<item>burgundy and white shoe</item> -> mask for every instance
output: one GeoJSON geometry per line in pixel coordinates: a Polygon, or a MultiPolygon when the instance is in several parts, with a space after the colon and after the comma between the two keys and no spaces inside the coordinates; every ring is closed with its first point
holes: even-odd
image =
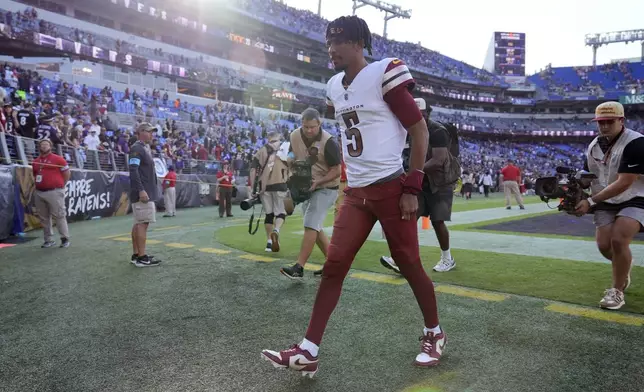
{"type": "Polygon", "coordinates": [[[447,340],[446,334],[441,329],[441,332],[437,334],[430,332],[420,338],[421,344],[421,353],[416,356],[415,363],[416,366],[425,367],[432,367],[438,365],[442,356],[447,340]]]}
{"type": "Polygon", "coordinates": [[[311,379],[315,375],[318,369],[318,357],[313,357],[308,351],[301,349],[296,343],[288,349],[278,352],[270,350],[263,350],[260,356],[264,359],[271,362],[275,368],[282,369],[289,368],[299,372],[304,376],[309,376],[311,379]]]}

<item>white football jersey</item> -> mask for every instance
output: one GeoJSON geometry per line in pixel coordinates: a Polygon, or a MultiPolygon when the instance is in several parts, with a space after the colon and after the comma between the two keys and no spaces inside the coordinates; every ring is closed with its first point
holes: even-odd
{"type": "Polygon", "coordinates": [[[345,127],[341,132],[343,156],[346,167],[348,187],[364,187],[392,175],[403,168],[402,154],[406,141],[407,131],[390,109],[384,98],[387,93],[396,87],[413,83],[413,78],[407,67],[400,59],[388,58],[370,64],[361,70],[347,89],[343,88],[344,71],[335,75],[327,82],[327,105],[334,107],[336,120],[345,127]]]}

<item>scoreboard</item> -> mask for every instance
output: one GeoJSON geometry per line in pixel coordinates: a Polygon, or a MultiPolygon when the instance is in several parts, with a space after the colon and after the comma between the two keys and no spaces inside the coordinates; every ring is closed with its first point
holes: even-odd
{"type": "Polygon", "coordinates": [[[501,32],[494,32],[494,72],[503,76],[525,76],[525,33],[501,32]]]}

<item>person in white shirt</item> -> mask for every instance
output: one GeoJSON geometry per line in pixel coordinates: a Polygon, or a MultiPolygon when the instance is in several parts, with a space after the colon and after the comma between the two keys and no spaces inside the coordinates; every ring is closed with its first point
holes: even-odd
{"type": "Polygon", "coordinates": [[[493,180],[490,172],[488,172],[482,176],[481,182],[482,184],[485,197],[489,197],[490,188],[491,188],[493,184],[493,180]]]}
{"type": "Polygon", "coordinates": [[[87,136],[84,138],[83,142],[89,151],[90,150],[98,150],[98,146],[100,145],[100,140],[97,133],[93,127],[91,127],[89,132],[87,136]]]}

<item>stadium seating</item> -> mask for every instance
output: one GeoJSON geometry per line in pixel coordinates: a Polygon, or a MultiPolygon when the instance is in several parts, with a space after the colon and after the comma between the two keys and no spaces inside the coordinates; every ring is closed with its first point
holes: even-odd
{"type": "MultiPolygon", "coordinates": [[[[72,115],[81,125],[89,121],[80,113],[88,111],[93,96],[101,110],[104,128],[113,136],[103,135],[102,148],[96,158],[84,148],[82,134],[77,136],[78,145],[65,145],[71,159],[74,151],[82,151],[77,160],[102,169],[114,169],[110,159],[101,158],[102,154],[115,148],[122,136],[130,133],[137,122],[145,120],[158,125],[160,130],[155,147],[155,154],[166,157],[167,161],[188,171],[198,166],[200,161],[237,161],[236,170],[247,168],[249,156],[263,143],[267,130],[278,130],[286,134],[297,126],[297,117],[289,114],[276,114],[235,104],[216,102],[212,105],[205,105],[188,96],[182,96],[180,101],[163,98],[160,91],[137,91],[132,87],[107,91],[97,86],[75,86],[53,77],[36,78],[27,97],[31,101],[52,100],[60,110],[72,115]],[[200,155],[198,150],[206,143],[210,150],[200,155]],[[77,107],[67,108],[70,98],[77,107]]],[[[229,86],[263,85],[318,97],[323,93],[314,88],[204,63],[199,57],[189,58],[138,45],[129,45],[112,37],[84,32],[40,19],[32,12],[23,12],[21,16],[3,11],[0,20],[11,24],[16,31],[37,31],[110,49],[126,50],[148,58],[171,62],[199,72],[205,71],[229,86]]],[[[505,158],[514,158],[530,176],[549,174],[556,165],[580,166],[583,146],[554,144],[522,144],[465,138],[461,139],[464,167],[476,172],[498,171],[505,158]]],[[[640,88],[644,70],[641,64],[622,63],[599,67],[596,71],[587,67],[573,68],[550,68],[529,78],[539,87],[563,99],[578,94],[609,94],[631,88],[640,88]]],[[[474,112],[452,112],[439,110],[440,104],[432,115],[436,120],[456,123],[462,130],[494,134],[523,134],[538,131],[593,131],[595,126],[582,119],[565,117],[559,118],[488,116],[474,112]]],[[[414,44],[396,42],[376,37],[374,44],[374,58],[397,56],[406,58],[411,67],[445,79],[458,80],[483,85],[500,85],[499,79],[488,73],[414,44]]],[[[232,4],[241,11],[253,9],[252,16],[320,40],[327,22],[311,13],[297,10],[273,1],[239,0],[232,4]]],[[[492,94],[435,86],[436,94],[458,99],[459,94],[471,95],[470,101],[491,102],[501,98],[492,94]]],[[[635,116],[628,119],[627,127],[644,132],[644,120],[635,116]]],[[[126,164],[120,151],[113,158],[118,170],[124,169],[126,164]]],[[[336,135],[339,129],[337,124],[325,123],[325,128],[336,135]]],[[[9,155],[17,158],[15,142],[9,155]]]]}
{"type": "MultiPolygon", "coordinates": [[[[373,48],[374,48],[373,58],[398,57],[405,59],[411,68],[428,74],[446,79],[468,83],[492,86],[509,86],[504,81],[492,74],[413,43],[401,42],[390,40],[374,34],[373,48]]],[[[274,0],[236,0],[232,5],[238,8],[246,15],[299,35],[303,35],[321,42],[325,42],[325,32],[328,21],[309,11],[296,9],[274,0]]]]}
{"type": "Polygon", "coordinates": [[[594,68],[590,66],[578,67],[564,67],[556,68],[548,67],[541,72],[527,78],[537,86],[547,91],[551,100],[573,99],[577,96],[589,96],[602,97],[606,99],[615,99],[624,94],[644,91],[644,63],[636,63],[621,62],[601,65],[594,68]]]}

